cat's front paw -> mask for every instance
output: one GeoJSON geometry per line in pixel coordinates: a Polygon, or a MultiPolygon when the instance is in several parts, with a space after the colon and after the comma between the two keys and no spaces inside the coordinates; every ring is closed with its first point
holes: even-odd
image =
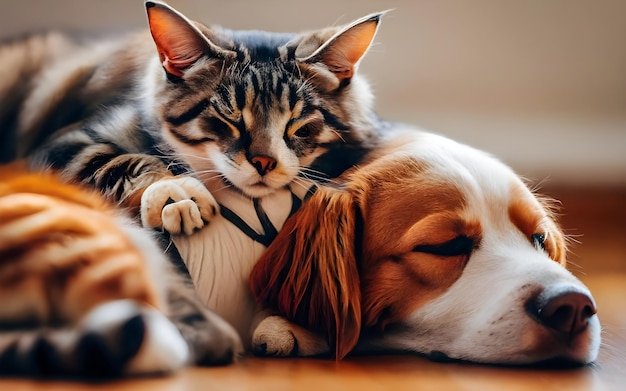
{"type": "Polygon", "coordinates": [[[277,357],[300,356],[314,356],[328,353],[330,350],[328,343],[323,337],[311,331],[305,329],[295,324],[280,316],[272,315],[262,320],[254,331],[252,339],[252,350],[255,355],[260,356],[273,356],[277,357]]]}
{"type": "Polygon", "coordinates": [[[165,179],[154,183],[145,190],[141,199],[141,219],[144,227],[161,229],[175,235],[183,233],[189,235],[203,227],[219,212],[219,206],[216,200],[201,182],[195,178],[187,176],[182,176],[165,179]]]}

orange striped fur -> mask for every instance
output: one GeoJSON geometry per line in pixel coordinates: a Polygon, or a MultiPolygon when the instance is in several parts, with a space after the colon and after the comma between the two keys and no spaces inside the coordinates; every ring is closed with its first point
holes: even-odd
{"type": "Polygon", "coordinates": [[[188,280],[173,268],[153,234],[123,214],[121,209],[108,203],[100,193],[63,182],[54,172],[30,172],[23,162],[0,166],[0,374],[43,375],[48,374],[87,377],[103,377],[167,373],[189,364],[212,365],[232,362],[241,350],[241,343],[234,329],[201,303],[188,280]]]}
{"type": "Polygon", "coordinates": [[[35,321],[39,324],[73,323],[95,306],[106,301],[127,298],[163,309],[163,298],[158,296],[153,282],[149,280],[142,255],[118,226],[118,213],[94,193],[75,186],[60,183],[53,174],[29,173],[23,166],[15,165],[0,167],[0,303],[11,303],[0,305],[0,322],[35,321]]]}

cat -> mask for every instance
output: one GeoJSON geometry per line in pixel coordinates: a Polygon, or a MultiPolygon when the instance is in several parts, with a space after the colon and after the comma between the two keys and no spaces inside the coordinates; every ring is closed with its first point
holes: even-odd
{"type": "Polygon", "coordinates": [[[99,194],[77,186],[61,183],[55,175],[28,172],[22,163],[0,166],[0,374],[25,375],[76,375],[86,377],[159,374],[174,371],[191,362],[214,365],[231,362],[242,350],[238,336],[232,327],[199,303],[191,285],[183,282],[159,248],[153,235],[103,200],[99,194]]]}
{"type": "MultiPolygon", "coordinates": [[[[338,176],[342,171],[360,161],[378,142],[381,126],[371,109],[371,93],[364,79],[355,72],[359,61],[371,43],[378,27],[381,14],[372,14],[359,19],[347,25],[299,35],[277,35],[265,32],[230,32],[249,51],[256,52],[256,60],[244,65],[245,71],[237,80],[235,72],[223,80],[226,89],[231,91],[230,100],[220,97],[219,112],[235,111],[231,122],[241,121],[240,126],[250,126],[250,148],[265,148],[265,155],[279,156],[276,168],[263,175],[247,161],[235,138],[226,141],[235,143],[235,151],[215,151],[215,146],[208,144],[206,155],[211,161],[201,157],[197,163],[190,162],[219,205],[220,212],[212,217],[209,224],[193,235],[174,235],[172,240],[187,267],[201,299],[236,328],[246,347],[250,347],[251,338],[255,323],[256,305],[248,289],[248,275],[258,257],[272,241],[286,220],[316,188],[316,183],[338,176]],[[320,60],[297,60],[297,51],[307,40],[313,40],[316,50],[336,51],[322,58],[328,63],[308,62],[320,60]],[[280,61],[273,56],[261,61],[259,54],[266,52],[281,57],[280,61]],[[201,174],[208,164],[220,174],[201,174]],[[318,141],[298,140],[306,134],[318,137],[318,141]],[[238,88],[245,97],[242,104],[236,100],[238,88]],[[229,161],[242,162],[237,170],[233,170],[229,161]],[[298,71],[294,74],[284,74],[289,66],[298,71]],[[310,148],[310,152],[299,152],[300,145],[310,148]],[[287,174],[278,172],[282,161],[287,174]],[[350,64],[337,63],[351,57],[350,64]],[[289,96],[296,92],[302,94],[302,98],[289,96]],[[272,185],[273,178],[279,178],[278,184],[272,185]],[[273,47],[285,41],[284,47],[273,47]],[[326,70],[332,66],[336,74],[326,70]],[[288,139],[292,132],[293,145],[288,139]],[[305,118],[291,118],[298,115],[305,118]]],[[[168,184],[161,181],[148,187],[143,196],[144,200],[159,196],[162,201],[166,196],[168,184]]],[[[147,226],[157,225],[159,217],[166,223],[167,205],[160,216],[158,206],[155,221],[147,226]]],[[[172,225],[175,229],[182,224],[175,213],[172,225]]],[[[196,228],[202,227],[202,219],[198,218],[196,228]]],[[[188,156],[195,156],[189,146],[188,156]]]]}
{"type": "Polygon", "coordinates": [[[343,29],[331,28],[300,34],[235,31],[195,23],[164,3],[147,1],[146,6],[151,36],[140,34],[106,42],[81,42],[55,33],[9,44],[0,49],[0,97],[4,103],[0,109],[1,146],[0,162],[27,157],[32,167],[58,169],[64,179],[96,188],[110,201],[141,215],[143,224],[175,234],[192,234],[218,213],[220,207],[206,189],[235,188],[249,197],[263,197],[303,177],[322,180],[335,176],[357,162],[376,141],[376,118],[371,110],[372,96],[365,81],[355,73],[359,61],[369,47],[377,28],[379,15],[373,15],[343,29]],[[156,191],[142,198],[146,188],[159,180],[164,182],[156,191]]]}
{"type": "Polygon", "coordinates": [[[365,80],[356,71],[360,60],[372,43],[381,14],[373,14],[346,26],[296,34],[228,30],[194,23],[165,3],[146,1],[150,32],[104,41],[81,40],[54,33],[11,42],[0,47],[0,129],[0,162],[25,158],[34,170],[56,170],[62,181],[80,184],[96,190],[109,201],[139,218],[145,227],[159,229],[182,239],[223,216],[245,233],[250,224],[236,214],[238,205],[252,205],[257,217],[280,215],[273,232],[264,232],[260,244],[267,247],[287,215],[297,208],[300,199],[294,196],[265,213],[263,200],[292,187],[327,181],[358,162],[378,142],[378,121],[372,110],[372,95],[365,80]],[[231,208],[224,207],[225,198],[242,202],[231,208]]]}

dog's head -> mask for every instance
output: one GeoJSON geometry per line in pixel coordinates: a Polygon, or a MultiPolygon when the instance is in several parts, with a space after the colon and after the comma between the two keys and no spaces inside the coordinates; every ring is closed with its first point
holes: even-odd
{"type": "Polygon", "coordinates": [[[357,347],[364,351],[386,350],[412,351],[434,356],[488,363],[526,364],[557,358],[587,364],[597,357],[600,339],[600,327],[592,297],[582,283],[566,270],[566,241],[546,202],[532,193],[511,169],[485,153],[436,135],[414,132],[394,138],[369,162],[345,175],[340,188],[322,188],[287,222],[277,238],[257,264],[251,276],[252,291],[263,306],[276,309],[289,319],[310,329],[325,333],[339,359],[357,347]]]}

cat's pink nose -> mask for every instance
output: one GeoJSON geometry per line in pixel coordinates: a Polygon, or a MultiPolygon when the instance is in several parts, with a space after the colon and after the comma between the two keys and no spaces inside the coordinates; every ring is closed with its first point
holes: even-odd
{"type": "Polygon", "coordinates": [[[249,160],[260,175],[263,176],[276,168],[277,164],[276,160],[270,157],[262,155],[254,156],[249,160]]]}

